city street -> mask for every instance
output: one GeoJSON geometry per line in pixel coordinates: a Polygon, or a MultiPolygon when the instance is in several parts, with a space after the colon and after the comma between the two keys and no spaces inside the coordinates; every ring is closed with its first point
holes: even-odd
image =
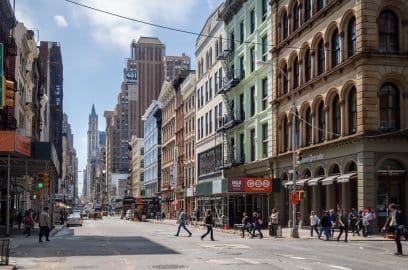
{"type": "MultiPolygon", "coordinates": [[[[177,228],[176,224],[140,223],[122,220],[115,217],[101,220],[85,220],[83,227],[65,228],[51,238],[51,242],[44,242],[39,244],[36,236],[27,239],[19,238],[11,252],[11,263],[16,265],[18,269],[202,269],[383,269],[405,269],[408,262],[408,256],[397,257],[393,255],[395,248],[394,242],[380,240],[357,240],[353,237],[349,243],[333,241],[326,242],[315,239],[305,238],[294,240],[287,237],[276,239],[266,237],[262,240],[258,239],[241,238],[239,235],[216,231],[214,236],[216,241],[210,241],[209,236],[201,242],[200,235],[205,231],[201,228],[192,228],[192,238],[183,230],[178,238],[174,236],[177,228]]],[[[407,242],[403,242],[404,248],[408,251],[407,242]]]]}

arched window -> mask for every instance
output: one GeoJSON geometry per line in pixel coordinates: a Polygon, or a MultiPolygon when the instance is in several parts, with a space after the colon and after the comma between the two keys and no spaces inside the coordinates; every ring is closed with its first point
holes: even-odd
{"type": "Polygon", "coordinates": [[[380,101],[380,127],[381,131],[394,131],[400,129],[400,110],[399,97],[400,93],[398,88],[394,84],[390,83],[386,83],[381,87],[379,95],[380,101]]]}
{"type": "Polygon", "coordinates": [[[318,119],[318,142],[323,142],[325,139],[325,126],[326,128],[325,119],[325,114],[324,103],[325,102],[321,101],[318,107],[317,113],[318,119]]]}
{"type": "Polygon", "coordinates": [[[293,31],[296,31],[299,27],[299,7],[297,3],[296,2],[293,8],[293,31]]]}
{"type": "Polygon", "coordinates": [[[304,118],[305,122],[304,124],[305,126],[305,146],[308,146],[312,144],[312,119],[311,110],[309,106],[305,112],[304,118]]]}
{"type": "Polygon", "coordinates": [[[284,95],[288,93],[288,71],[287,64],[285,64],[282,70],[283,71],[282,76],[283,85],[282,90],[283,90],[282,94],[284,95]]]}
{"type": "Polygon", "coordinates": [[[311,0],[304,0],[304,22],[305,22],[311,18],[311,0]]]}
{"type": "Polygon", "coordinates": [[[325,59],[325,55],[323,39],[319,42],[317,50],[317,74],[320,75],[324,72],[325,59]]]}
{"type": "Polygon", "coordinates": [[[356,89],[354,86],[350,91],[348,97],[348,117],[349,127],[348,131],[349,135],[356,133],[357,123],[357,112],[356,93],[356,89]]]}
{"type": "Polygon", "coordinates": [[[356,50],[356,44],[357,40],[356,31],[356,21],[355,17],[352,17],[348,24],[347,33],[347,37],[348,53],[348,57],[349,57],[353,56],[356,50]]]}
{"type": "Polygon", "coordinates": [[[282,121],[282,152],[286,152],[288,151],[289,133],[289,127],[288,122],[286,117],[284,117],[282,121]]]}
{"type": "Polygon", "coordinates": [[[332,49],[331,55],[332,53],[332,67],[334,67],[341,63],[340,54],[340,39],[338,30],[337,29],[333,32],[332,37],[332,41],[331,39],[332,44],[331,44],[332,46],[331,51],[332,49]]]}
{"type": "Polygon", "coordinates": [[[299,85],[299,65],[298,58],[296,57],[293,63],[293,89],[296,89],[299,85]]]}
{"type": "Polygon", "coordinates": [[[310,49],[308,48],[305,53],[304,63],[305,81],[306,82],[308,82],[311,78],[311,60],[310,49]]]}
{"type": "Polygon", "coordinates": [[[333,138],[337,138],[340,136],[341,128],[341,119],[340,106],[339,97],[340,96],[336,95],[333,100],[332,103],[332,132],[333,138]]]}
{"type": "Polygon", "coordinates": [[[378,21],[379,37],[379,50],[382,52],[398,52],[399,48],[399,26],[398,18],[394,12],[390,10],[385,10],[380,13],[378,21]]]}
{"type": "Polygon", "coordinates": [[[215,42],[215,57],[218,57],[219,54],[218,41],[217,39],[215,42]]]}
{"type": "Polygon", "coordinates": [[[283,25],[283,39],[286,39],[288,37],[289,33],[288,17],[286,11],[283,16],[282,27],[283,25]]]}
{"type": "Polygon", "coordinates": [[[219,38],[219,54],[222,54],[223,50],[222,42],[223,42],[221,35],[219,38]]]}

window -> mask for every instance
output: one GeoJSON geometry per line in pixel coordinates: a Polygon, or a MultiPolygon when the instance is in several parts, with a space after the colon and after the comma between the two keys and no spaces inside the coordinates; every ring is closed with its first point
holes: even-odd
{"type": "Polygon", "coordinates": [[[221,89],[223,85],[223,77],[222,68],[220,68],[218,73],[219,77],[218,76],[219,80],[219,88],[221,89]]]}
{"type": "Polygon", "coordinates": [[[269,79],[266,78],[262,79],[262,110],[265,110],[267,108],[268,104],[268,80],[269,79]]]}
{"type": "Polygon", "coordinates": [[[296,31],[299,27],[299,7],[297,3],[296,2],[293,8],[293,31],[296,31]]]}
{"type": "Polygon", "coordinates": [[[255,102],[255,86],[252,86],[250,90],[250,96],[251,94],[250,103],[250,115],[251,117],[255,115],[255,105],[256,107],[255,102]]]}
{"type": "Polygon", "coordinates": [[[229,40],[230,44],[230,48],[228,48],[232,51],[236,50],[235,49],[235,37],[234,32],[232,32],[230,34],[230,38],[229,40]]]}
{"type": "MultiPolygon", "coordinates": [[[[242,78],[246,77],[245,76],[245,71],[244,62],[244,58],[242,55],[239,59],[240,65],[240,74],[239,74],[241,77],[242,78]]],[[[234,70],[233,68],[232,70],[234,70]]]]}
{"type": "Polygon", "coordinates": [[[310,49],[308,48],[305,53],[304,65],[305,71],[305,82],[308,82],[311,78],[311,60],[310,49]]]}
{"type": "Polygon", "coordinates": [[[219,54],[219,50],[218,41],[217,39],[215,42],[215,57],[217,58],[219,54]]]}
{"type": "Polygon", "coordinates": [[[284,117],[282,121],[282,152],[286,152],[288,151],[289,133],[289,127],[288,122],[286,117],[284,117]]]}
{"type": "Polygon", "coordinates": [[[354,86],[350,91],[348,97],[348,115],[349,129],[348,131],[349,135],[352,134],[356,133],[357,123],[357,113],[356,94],[356,89],[354,86]]]}
{"type": "Polygon", "coordinates": [[[266,35],[262,37],[262,61],[266,62],[267,61],[268,51],[267,39],[267,35],[266,35]]]}
{"type": "Polygon", "coordinates": [[[262,156],[263,158],[267,157],[268,153],[268,124],[263,124],[262,127],[262,156]]]}
{"type": "Polygon", "coordinates": [[[267,14],[268,4],[269,0],[262,0],[262,21],[265,21],[267,16],[267,14]]]}
{"type": "Polygon", "coordinates": [[[212,77],[210,77],[209,80],[209,100],[211,100],[213,95],[212,92],[212,77]]]}
{"type": "Polygon", "coordinates": [[[299,85],[299,65],[298,58],[296,57],[293,64],[293,89],[296,89],[299,85]]]}
{"type": "Polygon", "coordinates": [[[316,0],[316,11],[321,11],[319,10],[323,9],[324,5],[324,0],[316,0]]]}
{"type": "Polygon", "coordinates": [[[348,52],[348,57],[349,57],[353,56],[356,50],[356,39],[357,41],[356,32],[356,22],[355,17],[353,17],[348,24],[347,38],[348,52]]]}
{"type": "Polygon", "coordinates": [[[340,104],[338,95],[336,95],[333,100],[332,103],[332,132],[333,132],[332,136],[333,138],[337,138],[340,136],[341,128],[341,119],[340,104]]]}
{"type": "Polygon", "coordinates": [[[245,120],[245,115],[244,100],[244,94],[242,94],[244,93],[240,94],[239,99],[240,97],[240,118],[241,120],[245,120]]]}
{"type": "Polygon", "coordinates": [[[244,134],[242,134],[244,133],[240,134],[240,161],[243,163],[245,163],[245,149],[244,134]]]}
{"type": "Polygon", "coordinates": [[[213,133],[212,132],[212,124],[213,120],[212,122],[213,119],[212,114],[212,110],[210,110],[209,113],[209,134],[213,133]]]}
{"type": "Polygon", "coordinates": [[[325,58],[325,54],[323,40],[321,40],[318,45],[317,58],[317,71],[318,75],[321,75],[324,71],[325,58]]]}
{"type": "Polygon", "coordinates": [[[308,146],[312,144],[312,119],[311,110],[309,106],[305,112],[305,117],[304,115],[305,124],[304,122],[305,128],[305,146],[308,146]]]}
{"type": "Polygon", "coordinates": [[[380,127],[381,131],[394,131],[400,129],[400,122],[399,118],[400,112],[399,96],[400,94],[399,90],[395,85],[390,83],[387,83],[382,86],[379,94],[380,100],[380,127]]]}
{"type": "Polygon", "coordinates": [[[208,118],[208,113],[206,113],[205,116],[205,134],[207,137],[209,129],[208,123],[209,125],[208,118]]]}
{"type": "Polygon", "coordinates": [[[304,0],[304,20],[305,22],[311,18],[311,0],[304,0]]]}
{"type": "Polygon", "coordinates": [[[197,100],[198,108],[202,107],[199,105],[201,104],[200,97],[201,97],[200,93],[200,89],[198,89],[197,92],[197,100]]]}
{"type": "Polygon", "coordinates": [[[200,133],[201,137],[199,138],[203,138],[204,134],[204,120],[203,122],[204,119],[202,115],[201,119],[201,123],[200,121],[201,127],[201,135],[200,133]]]}
{"type": "Polygon", "coordinates": [[[219,103],[218,108],[218,125],[219,127],[222,126],[223,122],[222,113],[223,115],[222,104],[222,103],[223,102],[219,103]]]}
{"type": "Polygon", "coordinates": [[[235,138],[233,137],[230,140],[231,152],[230,156],[231,154],[231,156],[227,158],[230,158],[235,161],[236,159],[235,144],[235,138]]]}
{"type": "Polygon", "coordinates": [[[287,64],[285,64],[282,70],[283,72],[282,76],[283,82],[283,92],[282,94],[284,95],[288,93],[288,73],[287,64]]]}
{"type": "Polygon", "coordinates": [[[285,13],[283,16],[283,22],[282,20],[283,30],[283,39],[286,39],[287,38],[289,33],[288,18],[287,14],[285,13]]]}
{"type": "Polygon", "coordinates": [[[218,91],[218,72],[217,70],[214,74],[214,92],[216,93],[214,93],[215,95],[218,91]]]}
{"type": "Polygon", "coordinates": [[[255,139],[255,129],[251,129],[250,132],[251,145],[250,149],[251,147],[250,154],[250,160],[253,161],[255,160],[255,144],[256,146],[255,139]]]}
{"type": "Polygon", "coordinates": [[[379,48],[380,52],[388,52],[393,53],[399,51],[399,25],[398,18],[395,13],[389,10],[385,10],[380,13],[378,21],[379,37],[379,48]]]}
{"type": "Polygon", "coordinates": [[[209,95],[207,94],[209,94],[208,89],[208,80],[205,84],[205,103],[207,103],[209,99],[209,95]]]}
{"type": "Polygon", "coordinates": [[[332,67],[334,67],[341,63],[340,54],[340,39],[338,30],[337,29],[333,32],[332,37],[332,49],[331,47],[332,53],[332,67]]]}
{"type": "Polygon", "coordinates": [[[244,41],[244,23],[245,22],[241,21],[240,26],[240,43],[241,45],[244,41]]]}
{"type": "Polygon", "coordinates": [[[318,142],[323,142],[325,139],[325,112],[324,105],[323,101],[319,104],[318,109],[318,142]]]}
{"type": "Polygon", "coordinates": [[[214,115],[215,119],[214,128],[216,131],[218,127],[218,120],[217,122],[218,112],[218,106],[217,104],[214,108],[214,115]]]}
{"type": "Polygon", "coordinates": [[[201,92],[201,108],[204,104],[204,93],[203,89],[204,90],[202,85],[201,89],[200,94],[201,92]]]}
{"type": "Polygon", "coordinates": [[[253,72],[255,67],[255,48],[253,47],[251,48],[250,49],[250,72],[253,72]]]}
{"type": "Polygon", "coordinates": [[[199,118],[198,121],[197,128],[198,126],[197,135],[198,140],[201,139],[201,127],[200,129],[201,125],[201,118],[199,118]]]}
{"type": "Polygon", "coordinates": [[[254,32],[255,28],[255,11],[253,8],[250,12],[250,34],[252,34],[254,32]]]}

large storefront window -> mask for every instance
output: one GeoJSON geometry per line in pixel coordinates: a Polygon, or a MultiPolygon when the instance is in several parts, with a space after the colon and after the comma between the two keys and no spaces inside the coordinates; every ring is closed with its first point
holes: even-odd
{"type": "Polygon", "coordinates": [[[198,175],[201,176],[217,172],[216,168],[220,166],[221,166],[222,158],[222,153],[221,145],[216,146],[216,147],[199,154],[198,155],[198,175]]]}

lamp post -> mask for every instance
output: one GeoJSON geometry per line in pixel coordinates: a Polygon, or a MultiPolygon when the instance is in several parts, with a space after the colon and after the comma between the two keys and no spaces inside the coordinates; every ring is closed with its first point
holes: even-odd
{"type": "MultiPolygon", "coordinates": [[[[296,130],[296,122],[297,118],[296,113],[296,105],[294,97],[294,92],[293,90],[291,94],[292,104],[292,159],[292,192],[294,192],[296,188],[296,177],[297,179],[296,170],[296,154],[297,144],[296,135],[297,137],[296,130]]],[[[299,237],[298,230],[296,223],[296,202],[292,200],[292,226],[291,235],[294,239],[299,237]]],[[[257,65],[263,66],[261,65],[273,66],[273,63],[269,61],[256,61],[257,65]]],[[[284,76],[287,82],[289,82],[289,79],[286,73],[284,72],[278,67],[279,72],[284,76]]]]}

